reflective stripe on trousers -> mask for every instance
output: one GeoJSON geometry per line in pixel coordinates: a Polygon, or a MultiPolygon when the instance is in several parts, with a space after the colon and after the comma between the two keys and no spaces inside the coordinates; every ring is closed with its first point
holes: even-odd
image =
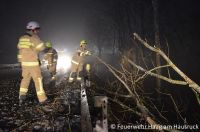
{"type": "Polygon", "coordinates": [[[25,93],[27,93],[28,89],[29,88],[26,88],[20,87],[20,92],[25,93]]]}
{"type": "Polygon", "coordinates": [[[45,94],[42,83],[42,78],[38,78],[39,86],[39,91],[37,91],[37,95],[40,95],[45,94]]]}
{"type": "Polygon", "coordinates": [[[47,98],[45,92],[43,88],[41,73],[40,67],[38,66],[23,66],[22,69],[22,73],[23,79],[22,79],[20,87],[25,89],[21,89],[20,91],[20,95],[26,95],[25,90],[26,92],[25,88],[27,88],[27,90],[30,82],[31,77],[34,81],[35,86],[37,95],[39,102],[42,102],[46,100],[47,98]]]}

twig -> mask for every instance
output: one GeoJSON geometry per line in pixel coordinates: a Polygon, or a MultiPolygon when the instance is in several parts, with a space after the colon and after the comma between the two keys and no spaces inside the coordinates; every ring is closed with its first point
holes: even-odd
{"type": "Polygon", "coordinates": [[[171,94],[163,93],[164,92],[159,92],[159,93],[169,96],[172,101],[175,108],[175,110],[181,118],[184,122],[184,119],[180,113],[178,108],[171,94]]]}
{"type": "Polygon", "coordinates": [[[136,82],[140,81],[142,79],[147,75],[149,75],[146,73],[151,72],[155,70],[167,67],[171,66],[169,65],[165,65],[163,66],[159,66],[152,69],[147,72],[144,73],[146,74],[144,74],[135,81],[136,82]]]}
{"type": "Polygon", "coordinates": [[[125,105],[121,102],[118,100],[114,100],[111,98],[107,98],[113,102],[117,103],[118,104],[122,107],[127,109],[128,110],[132,112],[140,117],[142,117],[142,113],[137,112],[137,111],[132,108],[129,107],[125,105]]]}

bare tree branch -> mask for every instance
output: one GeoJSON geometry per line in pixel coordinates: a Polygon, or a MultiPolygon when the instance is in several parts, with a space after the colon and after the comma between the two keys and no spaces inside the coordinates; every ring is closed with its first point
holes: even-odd
{"type": "Polygon", "coordinates": [[[175,84],[183,85],[187,85],[188,84],[184,81],[174,80],[166,77],[152,72],[145,69],[140,66],[139,66],[136,64],[131,60],[125,56],[123,57],[126,58],[129,62],[131,64],[135,67],[149,75],[153,76],[157,78],[159,78],[170,83],[175,84]]]}
{"type": "MultiPolygon", "coordinates": [[[[162,68],[169,67],[169,65],[165,65],[163,66],[159,66],[154,68],[148,71],[151,72],[158,69],[162,68]]],[[[136,82],[140,81],[142,79],[147,75],[148,75],[147,72],[144,74],[135,81],[136,82]]]]}
{"type": "Polygon", "coordinates": [[[137,33],[135,33],[133,34],[136,39],[147,48],[156,53],[157,53],[162,56],[162,57],[175,71],[186,81],[190,88],[194,89],[194,91],[196,91],[199,95],[200,93],[200,86],[192,80],[179,69],[167,56],[163,51],[158,48],[150,46],[150,45],[143,40],[141,38],[137,33]]]}
{"type": "MultiPolygon", "coordinates": [[[[132,97],[136,104],[136,105],[141,112],[143,117],[149,124],[154,125],[159,127],[159,124],[155,121],[153,120],[151,116],[153,115],[149,112],[149,111],[139,100],[136,95],[132,92],[127,84],[114,72],[116,71],[113,71],[113,69],[101,59],[99,57],[95,56],[101,63],[105,65],[114,76],[123,84],[129,93],[132,97]]],[[[160,131],[162,131],[161,129],[160,131]]]]}

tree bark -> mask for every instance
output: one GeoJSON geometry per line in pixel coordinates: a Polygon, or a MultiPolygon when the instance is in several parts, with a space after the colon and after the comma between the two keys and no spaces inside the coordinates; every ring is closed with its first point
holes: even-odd
{"type": "MultiPolygon", "coordinates": [[[[159,27],[158,12],[158,0],[152,0],[153,11],[154,15],[154,22],[155,38],[155,46],[160,49],[160,40],[159,31],[159,27]]],[[[160,56],[157,52],[156,54],[156,65],[158,68],[161,64],[160,56]]],[[[160,91],[161,87],[161,81],[158,77],[156,80],[157,88],[157,90],[160,91]]],[[[161,69],[159,69],[157,70],[156,71],[157,74],[161,74],[161,69]]],[[[158,100],[160,100],[160,96],[158,96],[158,100]]]]}

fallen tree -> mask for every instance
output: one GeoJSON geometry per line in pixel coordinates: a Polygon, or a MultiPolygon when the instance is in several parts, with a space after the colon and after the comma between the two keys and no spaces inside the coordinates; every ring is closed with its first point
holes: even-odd
{"type": "Polygon", "coordinates": [[[199,98],[200,92],[200,86],[191,79],[175,65],[164,52],[160,49],[154,46],[155,47],[153,47],[145,41],[136,33],[133,34],[135,39],[136,39],[147,48],[152,51],[160,55],[173,70],[176,71],[177,74],[179,74],[179,76],[183,78],[183,81],[179,80],[173,80],[169,78],[164,77],[161,75],[156,74],[149,71],[147,71],[138,66],[132,61],[130,59],[126,58],[132,65],[145,72],[149,75],[159,78],[166,81],[170,83],[183,85],[187,85],[192,89],[195,94],[199,104],[200,104],[200,96],[199,98]]]}
{"type": "MultiPolygon", "coordinates": [[[[107,68],[118,81],[119,82],[115,82],[117,85],[117,90],[115,86],[109,89],[108,88],[104,89],[105,92],[113,96],[109,97],[110,101],[115,103],[122,107],[124,111],[128,111],[136,115],[145,120],[148,124],[153,125],[158,128],[162,123],[159,121],[157,116],[155,116],[155,112],[156,110],[156,115],[157,115],[161,118],[167,122],[168,122],[168,119],[164,116],[162,115],[162,111],[160,112],[157,107],[157,106],[153,104],[154,103],[150,101],[147,96],[146,97],[142,94],[145,94],[140,85],[142,84],[144,79],[148,76],[151,76],[165,81],[171,84],[189,86],[195,94],[199,104],[200,104],[199,97],[199,85],[197,84],[181,71],[169,58],[163,51],[155,47],[153,47],[145,41],[141,39],[141,38],[138,34],[134,33],[134,38],[136,39],[148,49],[160,55],[167,63],[164,65],[156,67],[154,66],[153,68],[149,69],[144,68],[140,65],[137,65],[129,56],[122,54],[122,60],[128,61],[128,65],[132,65],[132,68],[128,67],[123,63],[120,63],[121,69],[117,69],[104,61],[100,58],[96,56],[95,56],[98,61],[106,66],[107,68]],[[166,76],[155,73],[156,69],[161,69],[164,68],[171,68],[179,74],[183,79],[184,80],[180,80],[172,79],[171,76],[167,77],[166,76]],[[149,107],[149,102],[151,102],[151,108],[152,106],[155,111],[150,110],[149,107]],[[127,99],[132,100],[132,103],[126,102],[127,99]],[[122,85],[121,87],[119,84],[116,83],[121,83],[122,85]],[[121,99],[123,98],[124,100],[121,99]]],[[[159,91],[159,94],[163,95],[168,96],[171,101],[175,111],[182,121],[186,124],[188,124],[187,123],[186,119],[182,116],[178,106],[176,105],[176,101],[174,100],[172,95],[168,93],[164,93],[159,91]]],[[[158,131],[162,131],[167,129],[161,129],[158,131]]],[[[121,119],[117,119],[118,121],[121,119]]],[[[116,115],[115,118],[117,118],[116,115]]]]}

